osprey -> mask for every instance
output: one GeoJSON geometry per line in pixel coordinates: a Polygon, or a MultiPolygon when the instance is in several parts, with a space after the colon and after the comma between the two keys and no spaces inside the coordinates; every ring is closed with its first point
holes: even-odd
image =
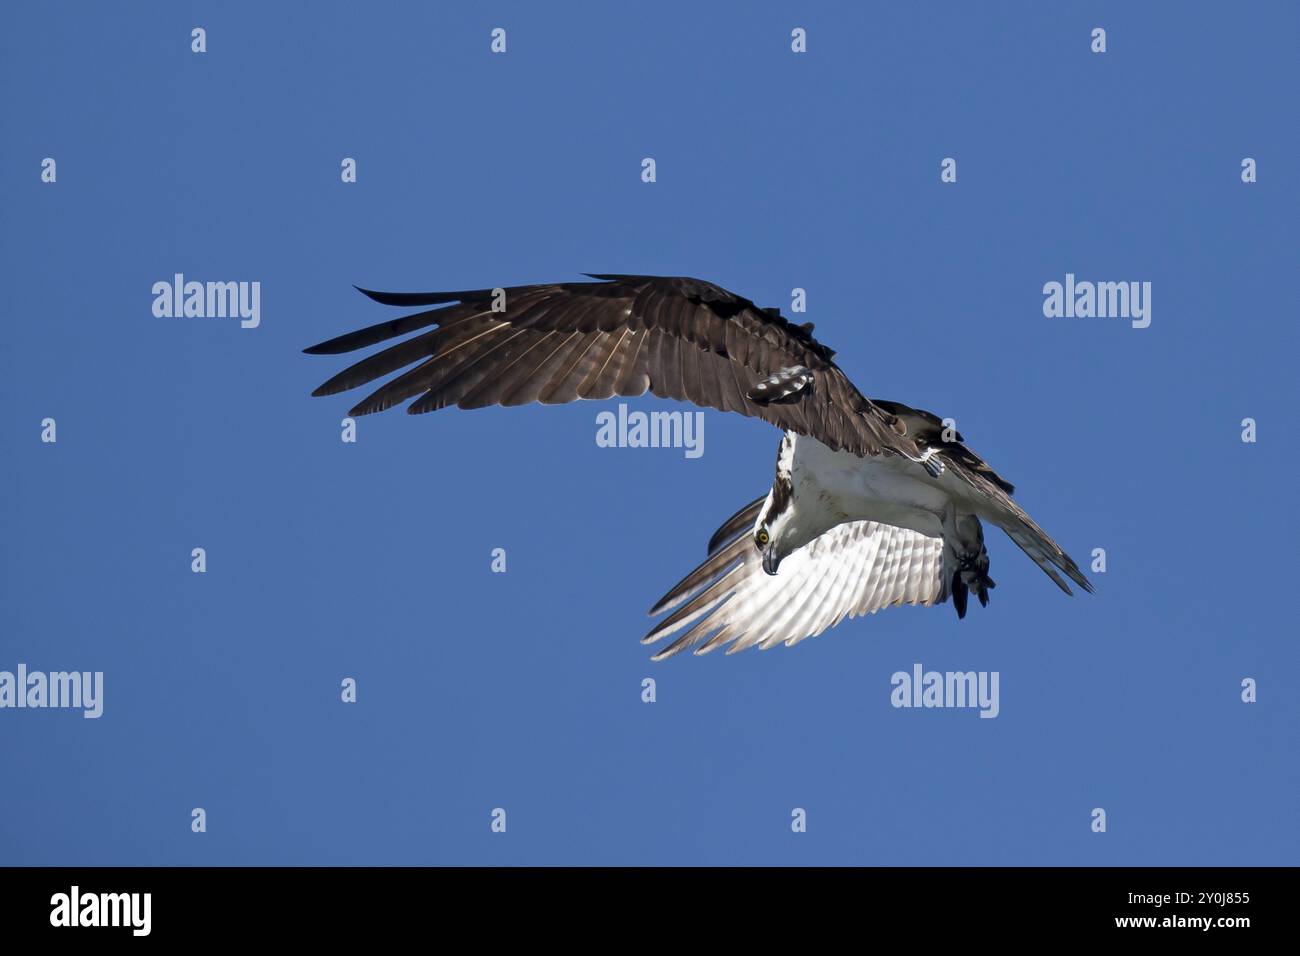
{"type": "Polygon", "coordinates": [[[319,386],[313,396],[338,394],[406,368],[351,409],[352,416],[377,412],[414,397],[406,411],[415,415],[455,405],[464,409],[652,394],[763,419],[782,430],[772,489],[731,516],[710,539],[707,558],[653,606],[651,616],[672,611],[642,639],[646,644],[677,634],[653,659],[657,661],[692,646],[698,655],[729,643],[728,653],[813,637],[844,619],[902,604],[927,606],[952,599],[958,618],[965,617],[970,592],[985,606],[993,586],[981,522],[997,525],[1064,591],[1072,593],[1062,574],[1089,592],[1093,588],[1072,559],[1011,499],[1013,489],[935,415],[895,402],[864,397],[833,361],[834,352],[814,339],[812,323],[799,324],[707,281],[681,277],[590,274],[591,281],[437,293],[360,292],[382,305],[430,308],[328,340],[304,350],[312,354],[342,354],[429,328],[359,361],[319,386]]]}

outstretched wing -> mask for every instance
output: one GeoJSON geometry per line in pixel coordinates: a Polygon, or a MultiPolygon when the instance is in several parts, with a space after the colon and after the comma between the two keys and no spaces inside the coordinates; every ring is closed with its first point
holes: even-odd
{"type": "Polygon", "coordinates": [[[552,404],[646,393],[751,416],[861,456],[889,453],[918,454],[903,422],[864,397],[833,362],[833,352],[812,338],[811,324],[799,326],[709,282],[687,278],[597,274],[597,281],[438,293],[364,293],[377,302],[397,306],[440,306],[334,338],[304,350],[313,354],[341,354],[433,327],[361,360],[322,384],[313,395],[330,395],[364,385],[405,368],[354,407],[351,415],[377,412],[414,397],[407,412],[420,413],[447,407],[476,408],[491,405],[552,404]]]}
{"type": "Polygon", "coordinates": [[[647,644],[683,632],[652,658],[659,661],[691,646],[700,655],[730,642],[729,654],[757,645],[766,649],[781,643],[789,645],[818,634],[845,619],[899,604],[931,605],[948,599],[942,539],[870,520],[840,524],[787,557],[775,577],[762,571],[761,558],[748,533],[762,503],[762,498],[738,512],[714,536],[709,557],[654,606],[652,616],[677,608],[642,639],[647,644]]]}

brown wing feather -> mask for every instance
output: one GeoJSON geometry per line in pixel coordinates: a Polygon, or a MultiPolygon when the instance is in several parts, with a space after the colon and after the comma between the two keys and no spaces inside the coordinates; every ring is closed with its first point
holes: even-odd
{"type": "Polygon", "coordinates": [[[408,412],[418,413],[454,405],[466,408],[539,402],[548,404],[646,393],[756,417],[858,455],[901,453],[915,457],[920,451],[897,416],[865,399],[833,362],[833,352],[813,338],[810,325],[799,326],[711,283],[683,277],[598,275],[596,281],[504,288],[505,311],[494,311],[498,290],[485,289],[448,293],[386,293],[361,291],[380,303],[403,306],[444,306],[343,335],[305,350],[314,354],[335,354],[373,345],[431,326],[437,327],[384,349],[336,374],[313,394],[326,395],[354,388],[413,365],[356,405],[354,415],[379,411],[412,397],[408,412]],[[811,369],[815,381],[792,402],[762,404],[746,393],[766,375],[792,365],[811,369]]]}

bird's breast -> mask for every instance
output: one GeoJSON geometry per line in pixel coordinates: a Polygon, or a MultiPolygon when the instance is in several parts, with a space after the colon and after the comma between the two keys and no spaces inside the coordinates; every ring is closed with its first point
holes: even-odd
{"type": "Polygon", "coordinates": [[[843,520],[873,520],[936,536],[942,532],[937,516],[949,507],[950,499],[939,483],[930,478],[920,465],[898,456],[876,456],[863,458],[847,453],[834,451],[814,440],[801,436],[795,445],[793,474],[796,501],[816,503],[820,511],[848,515],[843,520]]]}

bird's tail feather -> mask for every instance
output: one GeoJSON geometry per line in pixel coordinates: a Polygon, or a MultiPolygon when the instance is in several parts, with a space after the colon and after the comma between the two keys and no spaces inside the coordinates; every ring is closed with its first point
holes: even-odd
{"type": "Polygon", "coordinates": [[[1003,529],[1008,535],[1049,577],[1067,595],[1074,593],[1058,572],[1064,572],[1074,583],[1091,594],[1095,589],[1070,556],[1034,523],[1026,519],[1015,524],[1002,524],[1003,529]]]}
{"type": "Polygon", "coordinates": [[[1063,573],[1086,592],[1093,592],[1094,588],[1071,557],[1011,498],[1009,493],[980,468],[956,467],[951,470],[971,486],[981,502],[971,509],[987,521],[999,526],[1068,596],[1073,593],[1058,571],[1063,573]]]}

